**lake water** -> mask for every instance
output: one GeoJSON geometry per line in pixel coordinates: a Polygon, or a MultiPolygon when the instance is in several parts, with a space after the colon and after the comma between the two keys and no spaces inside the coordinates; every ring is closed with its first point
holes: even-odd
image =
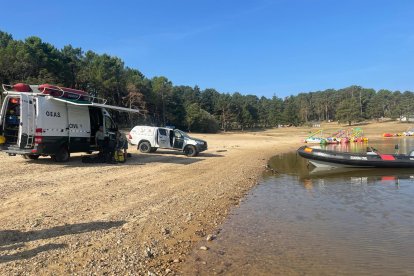
{"type": "MultiPolygon", "coordinates": [[[[307,161],[293,153],[272,157],[270,164],[279,174],[266,176],[251,192],[221,227],[221,231],[216,240],[202,243],[210,248],[206,251],[194,250],[183,273],[207,275],[213,274],[248,275],[414,275],[414,169],[357,169],[320,171],[308,165],[307,161]]],[[[372,141],[370,145],[385,153],[394,152],[394,144],[399,144],[400,153],[405,153],[414,148],[414,137],[372,141]]],[[[337,150],[360,151],[366,150],[367,144],[351,144],[344,148],[329,146],[337,150]]]]}

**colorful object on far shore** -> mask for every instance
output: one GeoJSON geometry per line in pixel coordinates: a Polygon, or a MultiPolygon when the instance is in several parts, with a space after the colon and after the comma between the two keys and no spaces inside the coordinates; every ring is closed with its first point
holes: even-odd
{"type": "Polygon", "coordinates": [[[326,143],[329,144],[337,144],[339,143],[339,139],[338,141],[337,137],[327,137],[326,139],[326,143]]]}
{"type": "Polygon", "coordinates": [[[363,131],[362,128],[358,128],[360,127],[351,129],[351,132],[349,136],[350,142],[368,142],[368,138],[363,135],[363,131]]]}
{"type": "Polygon", "coordinates": [[[327,137],[326,139],[328,144],[349,143],[348,132],[345,130],[341,129],[334,133],[333,133],[331,137],[327,137]]]}
{"type": "Polygon", "coordinates": [[[367,142],[368,138],[363,135],[363,131],[362,128],[355,128],[350,130],[345,130],[341,129],[334,133],[329,137],[323,137],[322,133],[324,133],[322,129],[312,133],[306,138],[304,140],[305,143],[320,144],[336,144],[340,143],[342,144],[352,142],[367,142]]]}
{"type": "Polygon", "coordinates": [[[322,136],[323,130],[324,129],[321,129],[317,131],[313,133],[312,133],[306,138],[304,140],[305,143],[320,144],[325,144],[327,143],[325,138],[315,136],[318,134],[321,134],[322,136]]]}
{"type": "Polygon", "coordinates": [[[414,128],[411,128],[404,132],[400,133],[383,133],[383,137],[393,137],[410,136],[414,136],[414,128]]]}

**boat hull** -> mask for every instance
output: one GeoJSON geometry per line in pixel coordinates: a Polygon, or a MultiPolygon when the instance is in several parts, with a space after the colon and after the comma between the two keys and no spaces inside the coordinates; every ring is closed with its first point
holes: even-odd
{"type": "Polygon", "coordinates": [[[317,160],[312,160],[308,159],[309,163],[310,163],[316,167],[321,168],[339,168],[356,167],[367,167],[365,166],[359,166],[343,164],[330,162],[323,161],[317,160]]]}
{"type": "Polygon", "coordinates": [[[341,152],[318,149],[314,149],[305,146],[298,149],[298,154],[302,157],[308,159],[310,163],[318,167],[356,167],[379,168],[414,168],[414,156],[404,155],[401,154],[397,155],[390,154],[362,153],[357,153],[341,152]]]}

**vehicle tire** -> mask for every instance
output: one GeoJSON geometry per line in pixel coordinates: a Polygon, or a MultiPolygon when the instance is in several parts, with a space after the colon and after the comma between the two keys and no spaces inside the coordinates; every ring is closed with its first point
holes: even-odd
{"type": "Polygon", "coordinates": [[[29,154],[31,155],[27,155],[28,159],[35,160],[37,160],[40,156],[41,155],[29,154]]]}
{"type": "Polygon", "coordinates": [[[150,153],[151,151],[151,144],[149,142],[145,141],[141,142],[138,147],[138,149],[141,151],[139,152],[146,153],[150,153]]]}
{"type": "Polygon", "coordinates": [[[69,160],[70,156],[70,154],[67,148],[64,146],[65,147],[61,147],[56,154],[52,156],[52,159],[56,162],[67,162],[69,160]]]}
{"type": "Polygon", "coordinates": [[[184,151],[186,153],[184,154],[190,157],[195,157],[198,153],[196,147],[192,145],[190,145],[186,147],[184,151]]]}
{"type": "Polygon", "coordinates": [[[158,148],[156,147],[151,147],[150,153],[151,152],[152,153],[156,152],[158,148]]]}

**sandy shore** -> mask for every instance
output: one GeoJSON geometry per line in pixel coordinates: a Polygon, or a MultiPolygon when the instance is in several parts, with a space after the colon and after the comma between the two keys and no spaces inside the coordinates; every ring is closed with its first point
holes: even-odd
{"type": "MultiPolygon", "coordinates": [[[[48,157],[34,161],[0,154],[0,275],[21,274],[101,274],[132,275],[154,273],[158,275],[179,274],[188,254],[196,243],[206,239],[209,234],[217,234],[219,226],[228,213],[259,180],[269,158],[279,153],[295,150],[312,129],[307,127],[276,129],[258,132],[207,134],[193,135],[208,141],[209,150],[194,158],[189,158],[179,153],[160,150],[153,154],[141,154],[135,149],[129,149],[133,156],[123,165],[87,164],[81,163],[80,155],[76,155],[66,164],[53,163],[48,157]]],[[[383,132],[402,132],[412,125],[388,122],[363,125],[367,137],[379,138],[383,132]]],[[[339,128],[338,124],[333,123],[321,126],[329,133],[339,128]]]]}

